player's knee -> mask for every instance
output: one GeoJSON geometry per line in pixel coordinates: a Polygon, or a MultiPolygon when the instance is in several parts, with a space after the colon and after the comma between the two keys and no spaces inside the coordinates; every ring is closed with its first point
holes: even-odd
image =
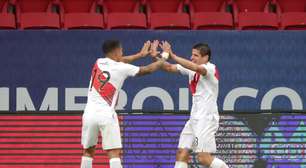
{"type": "Polygon", "coordinates": [[[198,160],[202,165],[206,166],[210,166],[211,162],[212,162],[213,158],[209,153],[199,153],[197,156],[198,160]]]}
{"type": "Polygon", "coordinates": [[[90,147],[86,149],[84,149],[83,156],[85,156],[89,157],[94,158],[95,152],[95,146],[91,147],[90,147]]]}
{"type": "Polygon", "coordinates": [[[120,154],[122,153],[122,149],[112,149],[107,151],[109,158],[120,158],[120,154]]]}
{"type": "Polygon", "coordinates": [[[178,149],[177,152],[176,157],[178,161],[183,161],[187,162],[189,158],[189,153],[188,149],[178,149]]]}

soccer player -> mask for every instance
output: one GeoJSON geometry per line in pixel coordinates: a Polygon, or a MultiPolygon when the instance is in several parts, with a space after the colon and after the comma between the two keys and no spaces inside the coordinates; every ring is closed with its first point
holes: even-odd
{"type": "Polygon", "coordinates": [[[191,61],[180,57],[173,53],[171,49],[171,45],[167,42],[163,42],[160,46],[163,51],[169,53],[169,57],[177,63],[177,64],[164,63],[163,69],[168,72],[179,73],[183,75],[187,75],[189,78],[189,85],[192,96],[192,106],[190,118],[185,125],[181,133],[176,157],[175,168],[188,168],[189,153],[190,149],[197,153],[198,159],[201,164],[210,168],[228,168],[225,162],[211,155],[211,153],[215,153],[216,151],[215,133],[217,132],[219,125],[219,117],[217,103],[219,76],[218,71],[216,66],[210,62],[211,56],[211,51],[208,45],[206,44],[199,43],[193,46],[192,51],[191,61]]]}
{"type": "Polygon", "coordinates": [[[157,61],[146,66],[137,67],[128,63],[143,57],[149,54],[150,45],[157,46],[159,42],[155,41],[151,44],[150,40],[145,43],[141,51],[137,54],[123,57],[123,51],[120,42],[115,40],[104,41],[103,48],[102,46],[105,58],[98,58],[93,68],[88,93],[88,98],[82,119],[82,144],[84,149],[81,164],[81,168],[91,168],[95,152],[95,145],[97,144],[99,132],[101,132],[102,138],[102,147],[107,153],[110,159],[109,163],[111,168],[122,168],[120,156],[122,145],[119,125],[117,115],[115,111],[115,107],[119,93],[124,81],[127,77],[140,76],[152,73],[162,67],[165,60],[161,58],[157,61]]]}

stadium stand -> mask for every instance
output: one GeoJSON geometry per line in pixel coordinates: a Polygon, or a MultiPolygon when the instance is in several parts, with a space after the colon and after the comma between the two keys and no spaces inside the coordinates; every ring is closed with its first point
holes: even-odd
{"type": "Polygon", "coordinates": [[[0,29],[84,29],[157,29],[176,30],[180,29],[187,30],[231,30],[235,29],[240,30],[306,30],[306,0],[259,0],[255,1],[251,0],[38,0],[0,0],[0,29]]]}

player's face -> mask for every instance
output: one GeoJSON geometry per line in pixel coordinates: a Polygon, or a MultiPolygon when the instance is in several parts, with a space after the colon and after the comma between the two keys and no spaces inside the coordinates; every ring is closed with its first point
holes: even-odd
{"type": "Polygon", "coordinates": [[[192,53],[191,60],[192,62],[198,64],[198,65],[203,64],[205,64],[208,60],[207,61],[207,56],[203,56],[201,55],[199,50],[195,49],[192,49],[192,53]]]}

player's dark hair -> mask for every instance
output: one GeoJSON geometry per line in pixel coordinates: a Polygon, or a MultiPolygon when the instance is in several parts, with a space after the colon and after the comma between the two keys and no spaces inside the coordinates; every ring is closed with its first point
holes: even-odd
{"type": "Polygon", "coordinates": [[[209,44],[200,43],[198,43],[194,45],[193,48],[194,49],[199,50],[199,51],[202,57],[203,56],[208,55],[208,61],[210,61],[211,57],[211,50],[209,46],[207,45],[209,44]]]}
{"type": "Polygon", "coordinates": [[[116,40],[106,40],[103,44],[102,48],[103,52],[105,55],[115,50],[116,49],[121,47],[121,45],[120,41],[116,40]]]}

